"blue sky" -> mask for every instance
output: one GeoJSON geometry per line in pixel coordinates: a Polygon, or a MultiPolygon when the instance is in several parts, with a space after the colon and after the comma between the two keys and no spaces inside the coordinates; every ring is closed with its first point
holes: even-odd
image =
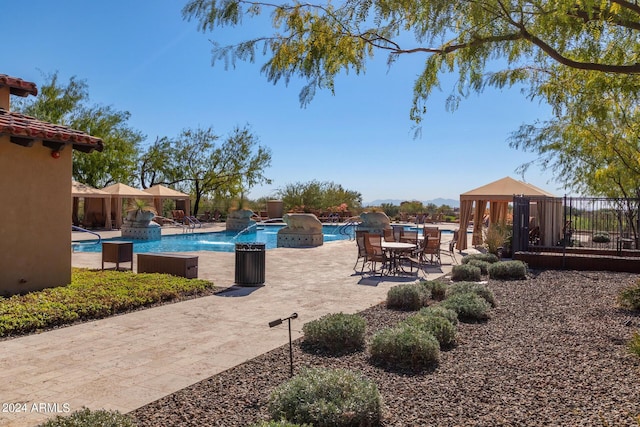
{"type": "MultiPolygon", "coordinates": [[[[63,83],[73,76],[87,81],[91,103],[108,105],[131,113],[130,126],[146,135],[149,144],[158,137],[178,135],[182,129],[212,126],[218,134],[225,135],[235,126],[248,124],[263,144],[272,150],[272,165],[265,173],[273,181],[272,185],[253,188],[248,196],[255,198],[269,195],[288,184],[313,180],[334,182],[362,194],[364,203],[378,199],[427,200],[440,197],[457,199],[461,193],[506,176],[522,179],[514,171],[519,165],[533,159],[533,155],[508,148],[507,138],[522,124],[549,117],[549,107],[528,101],[518,90],[489,90],[464,100],[455,112],[445,111],[445,100],[452,89],[454,78],[443,78],[442,92],[435,92],[429,103],[421,138],[414,139],[409,113],[413,83],[426,57],[418,55],[402,57],[388,70],[384,53],[376,56],[363,75],[348,74],[337,78],[335,95],[321,90],[307,108],[301,108],[298,97],[302,82],[270,84],[259,70],[265,59],[259,56],[255,64],[239,63],[236,68],[226,70],[223,63],[211,64],[211,39],[227,44],[258,34],[263,26],[248,21],[238,29],[224,28],[208,34],[198,33],[196,23],[183,20],[181,10],[187,0],[113,0],[106,2],[71,0],[23,0],[3,4],[0,19],[4,40],[0,72],[41,84],[44,76],[57,71],[63,83]]],[[[565,193],[548,172],[532,167],[524,177],[526,181],[558,195],[565,193]]]]}

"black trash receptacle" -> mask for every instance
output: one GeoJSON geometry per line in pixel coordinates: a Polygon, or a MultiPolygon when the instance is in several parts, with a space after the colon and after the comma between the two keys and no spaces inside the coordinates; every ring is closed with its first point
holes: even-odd
{"type": "Polygon", "coordinates": [[[236,243],[235,248],[235,283],[239,285],[256,285],[263,284],[265,281],[266,243],[236,243]]]}

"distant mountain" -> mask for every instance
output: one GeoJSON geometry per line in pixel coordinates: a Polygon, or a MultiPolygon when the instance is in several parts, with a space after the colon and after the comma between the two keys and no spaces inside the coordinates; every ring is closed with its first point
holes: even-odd
{"type": "MultiPolygon", "coordinates": [[[[459,200],[455,199],[436,198],[431,200],[421,201],[424,205],[432,203],[438,206],[447,205],[455,208],[460,206],[459,200]]],[[[407,200],[393,199],[378,199],[373,201],[363,203],[363,206],[379,206],[386,203],[389,204],[398,205],[407,200]]]]}

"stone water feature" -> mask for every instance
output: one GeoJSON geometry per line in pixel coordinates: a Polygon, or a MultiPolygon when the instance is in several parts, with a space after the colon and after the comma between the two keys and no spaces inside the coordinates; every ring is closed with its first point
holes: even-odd
{"type": "Polygon", "coordinates": [[[254,211],[247,209],[238,209],[229,211],[226,222],[226,230],[235,231],[241,231],[249,228],[256,225],[256,221],[251,219],[254,215],[254,211]]]}
{"type": "Polygon", "coordinates": [[[279,230],[277,236],[277,247],[301,248],[302,247],[315,247],[323,245],[323,235],[322,224],[315,215],[302,213],[289,213],[282,216],[287,226],[279,230]]]}
{"type": "Polygon", "coordinates": [[[161,237],[161,228],[159,224],[151,221],[155,216],[154,212],[142,210],[135,211],[129,211],[124,219],[121,228],[121,237],[139,240],[159,240],[161,237]]]}
{"type": "Polygon", "coordinates": [[[359,215],[363,222],[357,226],[357,230],[367,231],[371,233],[383,234],[385,229],[391,229],[390,220],[388,216],[383,212],[365,212],[359,215]]]}

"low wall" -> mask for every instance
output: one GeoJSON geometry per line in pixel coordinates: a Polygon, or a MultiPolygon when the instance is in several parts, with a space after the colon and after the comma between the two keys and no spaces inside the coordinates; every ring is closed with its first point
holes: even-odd
{"type": "Polygon", "coordinates": [[[580,248],[567,248],[565,253],[562,252],[562,248],[536,248],[537,251],[517,252],[513,255],[513,259],[524,261],[530,268],[539,269],[562,269],[584,271],[607,271],[640,273],[640,251],[635,250],[608,251],[596,249],[580,248]]]}

